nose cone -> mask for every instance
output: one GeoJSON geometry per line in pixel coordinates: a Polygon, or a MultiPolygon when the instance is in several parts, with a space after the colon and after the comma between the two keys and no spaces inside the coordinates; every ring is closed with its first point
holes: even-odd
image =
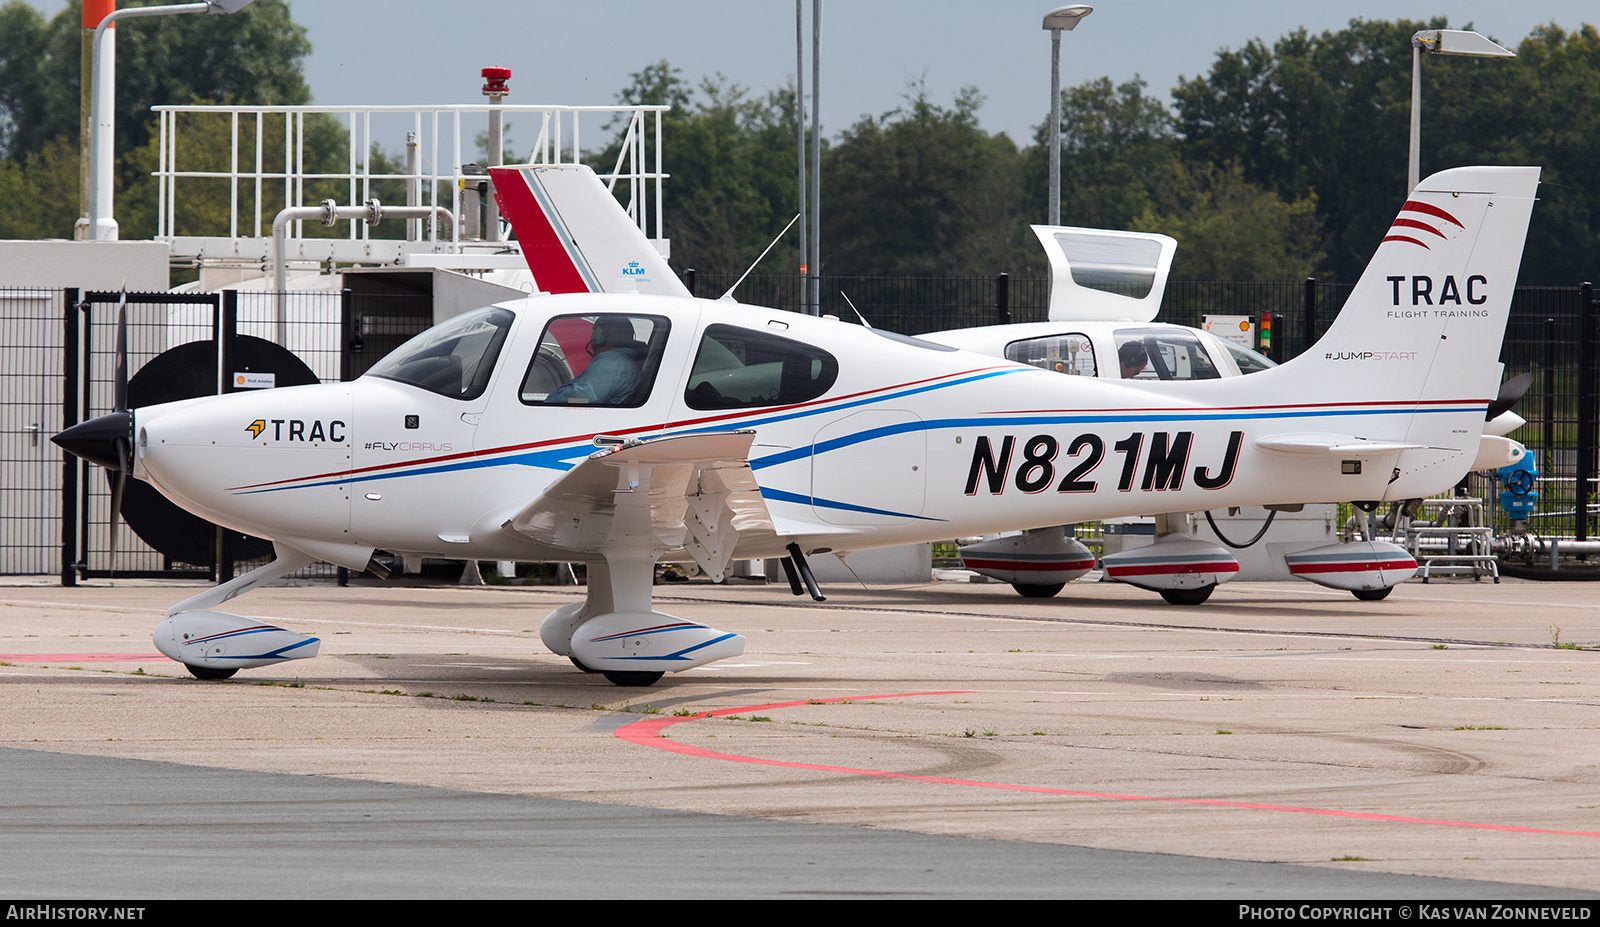
{"type": "Polygon", "coordinates": [[[103,415],[71,427],[52,437],[52,442],[75,456],[114,470],[120,467],[118,443],[122,441],[124,448],[132,447],[133,415],[132,411],[118,411],[103,415]]]}

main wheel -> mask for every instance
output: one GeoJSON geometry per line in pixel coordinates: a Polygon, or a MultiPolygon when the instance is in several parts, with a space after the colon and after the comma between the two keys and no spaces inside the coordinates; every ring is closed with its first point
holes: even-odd
{"type": "Polygon", "coordinates": [[[1362,589],[1352,590],[1353,594],[1358,600],[1367,601],[1377,601],[1385,598],[1391,593],[1393,586],[1376,589],[1362,589]]]}
{"type": "Polygon", "coordinates": [[[1012,584],[1015,591],[1022,596],[1028,598],[1047,598],[1055,596],[1064,588],[1065,583],[1037,584],[1014,582],[1012,584]]]}
{"type": "Polygon", "coordinates": [[[602,671],[605,678],[616,685],[624,687],[647,687],[652,685],[664,676],[663,672],[631,671],[602,671]]]}
{"type": "Polygon", "coordinates": [[[191,664],[185,664],[186,669],[196,678],[203,680],[220,680],[230,678],[236,674],[238,668],[217,668],[198,666],[191,664]]]}
{"type": "Polygon", "coordinates": [[[591,674],[597,672],[580,661],[574,656],[569,656],[570,662],[579,670],[587,674],[591,674]]]}
{"type": "Polygon", "coordinates": [[[1175,589],[1161,590],[1160,593],[1164,600],[1171,604],[1176,605],[1192,606],[1204,603],[1209,597],[1217,584],[1210,584],[1201,587],[1189,589],[1175,589]]]}

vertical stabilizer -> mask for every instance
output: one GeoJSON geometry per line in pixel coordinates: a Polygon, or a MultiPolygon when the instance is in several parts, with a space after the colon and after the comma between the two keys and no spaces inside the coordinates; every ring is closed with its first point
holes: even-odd
{"type": "Polygon", "coordinates": [[[1353,438],[1390,441],[1403,445],[1384,499],[1404,499],[1432,494],[1443,477],[1454,483],[1475,459],[1488,403],[1496,397],[1502,374],[1499,356],[1538,183],[1538,167],[1467,167],[1444,171],[1423,180],[1406,200],[1332,326],[1310,351],[1281,367],[1247,378],[1253,386],[1270,391],[1274,402],[1321,403],[1331,424],[1348,413],[1342,410],[1385,409],[1382,428],[1367,423],[1353,438]]]}
{"type": "Polygon", "coordinates": [[[500,212],[510,221],[524,255],[540,289],[548,293],[633,292],[686,297],[690,295],[658,251],[587,165],[520,165],[490,168],[500,212]]]}

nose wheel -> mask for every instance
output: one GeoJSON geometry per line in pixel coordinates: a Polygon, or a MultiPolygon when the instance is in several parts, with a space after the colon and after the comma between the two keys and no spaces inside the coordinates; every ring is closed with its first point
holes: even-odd
{"type": "Polygon", "coordinates": [[[604,678],[614,684],[621,687],[648,687],[660,680],[664,674],[663,672],[635,671],[603,671],[604,678]]]}
{"type": "Polygon", "coordinates": [[[221,680],[229,678],[236,674],[238,668],[222,668],[204,667],[185,663],[185,667],[195,678],[203,680],[221,680]]]}

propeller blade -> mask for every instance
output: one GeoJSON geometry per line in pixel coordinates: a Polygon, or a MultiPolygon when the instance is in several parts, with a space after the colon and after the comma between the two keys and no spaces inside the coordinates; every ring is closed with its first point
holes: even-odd
{"type": "Polygon", "coordinates": [[[128,399],[128,368],[126,291],[124,291],[119,307],[116,334],[116,346],[114,376],[114,402],[113,411],[123,411],[127,409],[128,399]]]}
{"type": "Polygon", "coordinates": [[[1496,399],[1490,402],[1486,410],[1485,421],[1488,421],[1507,411],[1528,392],[1534,381],[1534,375],[1530,372],[1522,374],[1507,381],[1501,385],[1496,399]]]}
{"type": "Polygon", "coordinates": [[[118,460],[118,465],[113,482],[110,506],[109,531],[111,570],[114,575],[119,547],[118,543],[119,529],[122,517],[121,510],[129,467],[129,447],[126,439],[119,439],[115,443],[118,460]]]}

